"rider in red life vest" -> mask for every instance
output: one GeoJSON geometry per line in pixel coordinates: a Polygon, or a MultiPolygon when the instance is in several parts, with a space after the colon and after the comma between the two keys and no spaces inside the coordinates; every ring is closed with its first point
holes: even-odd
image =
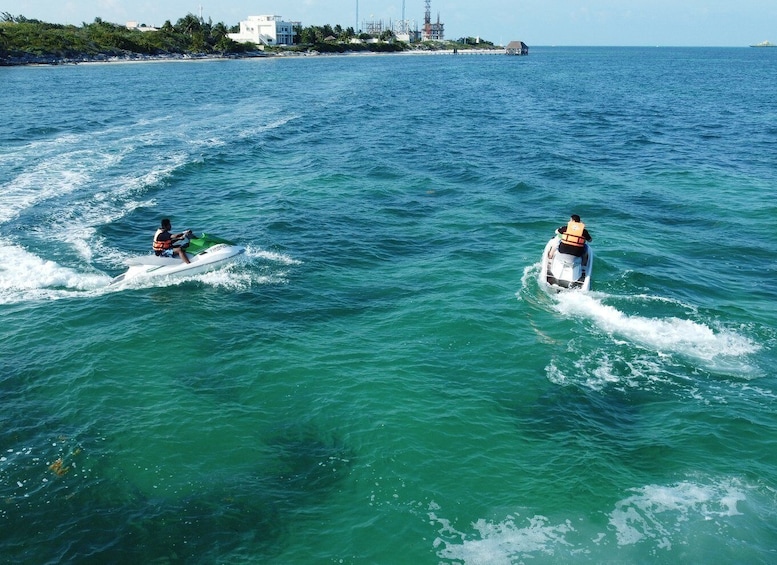
{"type": "Polygon", "coordinates": [[[591,241],[592,238],[585,226],[582,222],[579,215],[572,214],[569,223],[565,226],[559,227],[556,231],[561,237],[558,248],[559,253],[569,254],[580,257],[584,255],[587,249],[586,242],[591,241]]]}
{"type": "Polygon", "coordinates": [[[192,235],[191,229],[177,234],[171,234],[171,221],[166,218],[161,220],[161,227],[157,229],[153,239],[153,250],[157,256],[161,256],[168,250],[172,249],[174,253],[178,254],[183,261],[188,264],[190,261],[185,252],[182,246],[173,245],[174,242],[184,239],[192,235]]]}

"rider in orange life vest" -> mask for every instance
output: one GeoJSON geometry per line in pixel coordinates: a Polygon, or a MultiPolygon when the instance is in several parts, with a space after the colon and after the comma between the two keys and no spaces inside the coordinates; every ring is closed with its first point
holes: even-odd
{"type": "Polygon", "coordinates": [[[587,249],[586,242],[593,239],[577,214],[572,214],[569,223],[565,226],[559,227],[555,232],[561,235],[561,240],[558,247],[559,253],[569,254],[580,257],[584,255],[587,249]]]}
{"type": "Polygon", "coordinates": [[[171,234],[171,221],[166,218],[161,220],[161,227],[157,229],[153,239],[153,250],[157,256],[163,255],[166,250],[171,249],[180,256],[183,261],[188,264],[190,261],[185,252],[182,246],[172,244],[192,235],[191,229],[177,234],[171,234]]]}

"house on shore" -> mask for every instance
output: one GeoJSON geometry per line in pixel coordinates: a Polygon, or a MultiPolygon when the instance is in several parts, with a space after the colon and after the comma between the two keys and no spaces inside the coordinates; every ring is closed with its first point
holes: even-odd
{"type": "Polygon", "coordinates": [[[153,32],[158,31],[158,28],[152,26],[148,26],[145,24],[140,24],[136,21],[128,21],[126,24],[126,28],[129,30],[135,30],[143,32],[153,32]]]}
{"type": "Polygon", "coordinates": [[[505,48],[505,53],[508,55],[529,55],[529,49],[527,45],[522,41],[510,41],[505,48]]]}
{"type": "Polygon", "coordinates": [[[294,26],[300,22],[283,22],[280,16],[268,15],[262,15],[260,16],[249,16],[248,19],[240,22],[240,28],[238,33],[228,33],[227,36],[234,41],[240,43],[250,42],[260,47],[278,45],[293,45],[295,33],[294,26]]]}

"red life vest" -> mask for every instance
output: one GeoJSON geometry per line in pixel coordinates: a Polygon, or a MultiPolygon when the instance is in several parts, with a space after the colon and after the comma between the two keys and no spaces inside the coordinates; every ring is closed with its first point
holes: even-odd
{"type": "Polygon", "coordinates": [[[577,247],[583,247],[586,241],[584,236],[585,224],[581,222],[569,221],[565,232],[561,234],[561,239],[565,244],[577,247]]]}
{"type": "Polygon", "coordinates": [[[158,229],[154,237],[153,242],[153,250],[156,252],[160,252],[172,248],[172,238],[165,240],[158,240],[158,236],[167,230],[158,229]]]}

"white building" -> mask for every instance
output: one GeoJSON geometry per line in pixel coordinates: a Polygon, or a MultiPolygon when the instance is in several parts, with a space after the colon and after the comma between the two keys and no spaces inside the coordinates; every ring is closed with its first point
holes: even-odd
{"type": "Polygon", "coordinates": [[[129,30],[137,30],[143,32],[154,31],[158,31],[158,28],[152,26],[148,26],[144,24],[140,24],[135,21],[128,21],[126,24],[126,28],[129,30]]]}
{"type": "Polygon", "coordinates": [[[248,19],[240,22],[240,29],[239,33],[230,33],[226,35],[231,39],[239,43],[249,42],[258,45],[292,45],[295,34],[294,27],[297,22],[288,22],[282,21],[280,16],[266,15],[259,16],[249,16],[248,19]]]}

